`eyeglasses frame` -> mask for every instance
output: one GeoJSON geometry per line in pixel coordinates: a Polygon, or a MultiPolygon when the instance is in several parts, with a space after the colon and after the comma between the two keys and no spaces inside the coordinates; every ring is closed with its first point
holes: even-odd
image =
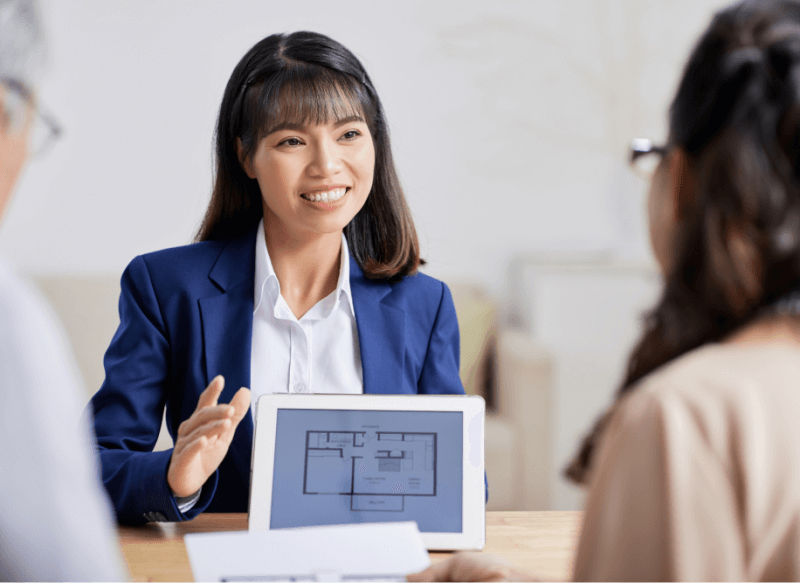
{"type": "Polygon", "coordinates": [[[30,152],[30,157],[41,157],[47,152],[55,141],[60,137],[63,132],[62,128],[53,115],[43,109],[41,105],[36,101],[32,92],[24,83],[17,79],[12,77],[0,77],[0,84],[4,85],[6,89],[17,94],[20,97],[29,105],[34,115],[39,117],[49,131],[46,137],[38,148],[30,152]]]}

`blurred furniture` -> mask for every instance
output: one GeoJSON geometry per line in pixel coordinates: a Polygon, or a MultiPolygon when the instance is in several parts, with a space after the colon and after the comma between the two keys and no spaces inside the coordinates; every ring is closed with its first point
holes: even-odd
{"type": "MultiPolygon", "coordinates": [[[[468,393],[482,395],[487,401],[485,455],[490,497],[487,510],[547,510],[551,507],[553,464],[553,369],[550,354],[527,335],[498,326],[498,306],[477,287],[467,284],[451,285],[461,332],[461,376],[468,393]]],[[[85,382],[87,402],[104,381],[103,356],[119,323],[117,304],[120,290],[117,276],[42,276],[32,278],[51,302],[65,326],[85,382]]],[[[164,425],[155,450],[168,449],[173,445],[164,425]]]]}
{"type": "Polygon", "coordinates": [[[552,383],[554,410],[553,474],[551,510],[576,510],[582,507],[584,492],[561,478],[560,471],[574,454],[583,435],[611,402],[622,378],[630,351],[642,332],[642,314],[656,304],[661,287],[659,272],[652,262],[642,259],[617,257],[610,253],[595,252],[521,253],[509,262],[506,303],[512,322],[549,351],[553,359],[555,372],[552,383]]]}
{"type": "MultiPolygon", "coordinates": [[[[527,512],[488,512],[486,519],[486,545],[482,552],[502,556],[520,568],[547,581],[567,581],[570,576],[581,525],[581,512],[527,512]]],[[[194,533],[247,530],[247,514],[219,514],[209,513],[200,515],[192,521],[179,523],[151,523],[140,526],[121,526],[118,530],[121,547],[133,581],[193,581],[190,564],[183,540],[184,535],[194,533]]],[[[451,553],[431,552],[430,556],[432,563],[448,559],[451,553]]]]}
{"type": "MultiPolygon", "coordinates": [[[[38,276],[30,278],[43,292],[55,309],[65,328],[73,349],[85,385],[87,402],[101,386],[105,377],[103,363],[103,357],[119,324],[118,305],[120,291],[119,276],[92,276],[38,276]]],[[[162,419],[162,428],[154,450],[164,450],[172,447],[172,440],[162,419]]]]}
{"type": "Polygon", "coordinates": [[[499,323],[498,305],[477,286],[466,283],[449,283],[456,308],[461,336],[461,376],[466,392],[483,396],[487,403],[485,459],[489,490],[488,510],[546,510],[550,508],[552,495],[554,415],[553,384],[553,361],[549,353],[527,334],[508,329],[499,323]]]}

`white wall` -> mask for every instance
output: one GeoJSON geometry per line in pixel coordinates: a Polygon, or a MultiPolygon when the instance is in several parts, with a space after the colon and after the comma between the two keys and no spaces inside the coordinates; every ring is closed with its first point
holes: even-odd
{"type": "MultiPolygon", "coordinates": [[[[41,99],[63,124],[67,133],[46,158],[30,164],[0,231],[0,250],[24,271],[39,274],[118,274],[136,254],[189,242],[198,226],[210,193],[214,118],[227,78],[242,55],[258,40],[274,32],[308,29],[332,35],[362,59],[382,96],[392,131],[395,158],[420,234],[429,274],[445,279],[482,281],[497,297],[506,297],[507,266],[514,256],[579,250],[637,261],[650,259],[644,227],[644,184],[625,169],[626,148],[632,137],[665,138],[666,110],[690,48],[721,0],[558,0],[478,2],[461,0],[377,1],[164,2],[48,1],[43,8],[51,40],[52,66],[41,87],[41,99]]],[[[588,328],[577,347],[557,346],[567,355],[631,338],[611,339],[588,328]]],[[[581,409],[574,393],[559,404],[558,419],[592,419],[596,412],[581,409]]],[[[561,423],[557,459],[563,460],[578,430],[561,423]]],[[[602,386],[586,385],[598,409],[613,389],[610,380],[602,386]]],[[[558,506],[571,507],[576,499],[561,485],[558,506]]],[[[566,330],[580,325],[565,321],[566,330]]]]}
{"type": "Polygon", "coordinates": [[[136,254],[189,242],[198,225],[210,192],[212,137],[216,110],[231,69],[251,45],[272,32],[308,29],[324,32],[343,42],[363,60],[383,98],[392,130],[395,157],[420,233],[430,273],[439,277],[480,279],[498,294],[508,256],[517,250],[627,248],[644,253],[633,232],[640,223],[640,201],[624,188],[613,193],[631,136],[663,138],[666,107],[687,51],[719,0],[675,0],[671,2],[572,0],[481,2],[464,1],[164,2],[48,1],[43,10],[51,37],[52,66],[41,87],[41,99],[65,126],[65,136],[47,157],[30,165],[0,232],[0,249],[24,270],[39,273],[119,273],[136,254]]]}

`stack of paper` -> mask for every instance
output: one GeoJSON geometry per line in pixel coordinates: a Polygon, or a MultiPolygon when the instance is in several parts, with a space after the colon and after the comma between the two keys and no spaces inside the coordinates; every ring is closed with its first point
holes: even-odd
{"type": "Polygon", "coordinates": [[[422,570],[430,565],[428,554],[415,522],[362,524],[274,530],[261,532],[235,532],[191,534],[184,537],[195,581],[299,581],[404,580],[404,575],[422,570]]]}

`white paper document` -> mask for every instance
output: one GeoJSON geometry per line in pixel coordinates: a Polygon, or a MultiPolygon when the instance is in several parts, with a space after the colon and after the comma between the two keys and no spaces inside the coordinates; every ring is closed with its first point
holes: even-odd
{"type": "Polygon", "coordinates": [[[415,522],[400,522],[345,525],[273,530],[258,532],[233,532],[188,534],[184,538],[195,581],[356,581],[360,580],[381,581],[403,581],[405,575],[423,570],[430,565],[428,554],[415,522]]]}

